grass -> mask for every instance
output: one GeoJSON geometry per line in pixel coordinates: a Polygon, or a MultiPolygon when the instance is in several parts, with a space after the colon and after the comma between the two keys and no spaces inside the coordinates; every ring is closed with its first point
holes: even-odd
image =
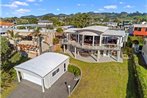
{"type": "Polygon", "coordinates": [[[17,84],[15,83],[11,83],[11,85],[9,85],[9,87],[3,91],[3,92],[0,97],[1,98],[7,98],[10,93],[16,88],[17,84]]]}
{"type": "Polygon", "coordinates": [[[135,93],[134,91],[132,92],[127,89],[130,89],[131,91],[131,88],[134,89],[132,85],[130,85],[131,84],[133,84],[133,81],[131,76],[130,78],[129,75],[128,65],[128,61],[124,61],[124,63],[108,62],[110,63],[88,63],[76,60],[72,58],[71,57],[70,62],[73,64],[77,65],[82,71],[82,76],[81,80],[79,84],[75,90],[72,94],[70,98],[127,98],[128,95],[127,94],[129,93],[131,97],[129,98],[136,98],[134,93],[135,93]],[[132,82],[132,83],[129,83],[130,82],[132,82]]]}

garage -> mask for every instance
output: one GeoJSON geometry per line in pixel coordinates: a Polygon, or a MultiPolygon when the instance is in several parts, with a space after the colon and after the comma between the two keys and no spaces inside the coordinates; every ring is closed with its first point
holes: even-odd
{"type": "Polygon", "coordinates": [[[37,77],[34,76],[26,73],[23,73],[23,79],[30,81],[36,84],[41,85],[41,78],[37,77]]]}
{"type": "Polygon", "coordinates": [[[20,81],[23,80],[23,79],[39,85],[42,86],[42,91],[45,92],[45,88],[47,89],[51,87],[67,70],[69,62],[69,57],[65,55],[57,53],[51,52],[47,52],[49,53],[45,53],[37,57],[27,61],[21,64],[14,67],[16,71],[18,80],[18,82],[22,82],[20,81]]]}

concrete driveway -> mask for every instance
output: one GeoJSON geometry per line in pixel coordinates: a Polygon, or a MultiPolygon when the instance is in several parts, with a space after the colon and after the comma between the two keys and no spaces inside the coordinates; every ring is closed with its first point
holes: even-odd
{"type": "Polygon", "coordinates": [[[41,86],[38,85],[31,82],[25,80],[21,81],[19,85],[17,87],[8,97],[9,98],[67,98],[68,96],[67,86],[65,85],[65,81],[69,84],[71,85],[71,90],[73,89],[77,82],[76,80],[75,82],[74,78],[73,80],[74,76],[72,73],[66,72],[63,76],[58,79],[60,80],[56,80],[58,81],[54,83],[49,89],[45,89],[45,91],[46,92],[42,93],[42,89],[41,86]]]}

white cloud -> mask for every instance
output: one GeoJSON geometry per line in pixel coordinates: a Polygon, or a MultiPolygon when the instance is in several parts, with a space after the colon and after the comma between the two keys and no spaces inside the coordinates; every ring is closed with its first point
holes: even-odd
{"type": "Polygon", "coordinates": [[[37,10],[44,11],[47,9],[40,8],[37,10]]]}
{"type": "Polygon", "coordinates": [[[55,10],[60,11],[60,9],[58,8],[55,10]]]}
{"type": "Polygon", "coordinates": [[[104,9],[97,9],[100,11],[104,11],[104,9]]]}
{"type": "Polygon", "coordinates": [[[77,4],[77,6],[81,6],[81,4],[77,4]]]}
{"type": "Polygon", "coordinates": [[[12,3],[6,4],[1,4],[0,6],[13,8],[17,8],[19,6],[28,6],[28,4],[26,2],[14,1],[12,3]]]}
{"type": "Polygon", "coordinates": [[[125,6],[123,7],[125,8],[133,8],[135,6],[127,5],[125,6]]]}
{"type": "Polygon", "coordinates": [[[12,3],[12,4],[17,5],[27,6],[29,5],[25,2],[15,1],[13,2],[12,3]]]}
{"type": "Polygon", "coordinates": [[[124,4],[124,2],[119,2],[119,4],[124,4]]]}
{"type": "Polygon", "coordinates": [[[103,7],[106,9],[117,9],[117,5],[108,5],[103,7]]]}
{"type": "Polygon", "coordinates": [[[39,2],[42,2],[44,0],[39,0],[39,2]]]}
{"type": "Polygon", "coordinates": [[[22,14],[30,12],[32,12],[28,9],[19,9],[15,11],[18,12],[16,13],[22,14]]]}
{"type": "Polygon", "coordinates": [[[37,0],[26,0],[29,2],[35,2],[37,0]]]}

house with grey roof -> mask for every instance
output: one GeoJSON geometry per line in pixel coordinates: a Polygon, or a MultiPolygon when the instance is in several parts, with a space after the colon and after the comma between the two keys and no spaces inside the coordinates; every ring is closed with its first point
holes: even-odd
{"type": "Polygon", "coordinates": [[[52,22],[48,20],[39,20],[38,23],[39,27],[46,27],[53,26],[53,22],[52,22]]]}
{"type": "Polygon", "coordinates": [[[109,61],[116,61],[120,62],[122,61],[122,57],[121,55],[122,53],[121,48],[122,48],[125,41],[127,41],[127,34],[122,30],[113,30],[108,28],[110,27],[102,26],[88,26],[90,27],[80,28],[71,28],[64,31],[66,36],[66,38],[62,40],[63,48],[64,52],[70,52],[75,58],[79,59],[83,58],[85,60],[83,61],[102,62],[100,61],[104,62],[108,60],[109,61]],[[90,59],[85,59],[85,58],[89,58],[90,59]],[[107,58],[109,59],[106,59],[107,58]]]}

